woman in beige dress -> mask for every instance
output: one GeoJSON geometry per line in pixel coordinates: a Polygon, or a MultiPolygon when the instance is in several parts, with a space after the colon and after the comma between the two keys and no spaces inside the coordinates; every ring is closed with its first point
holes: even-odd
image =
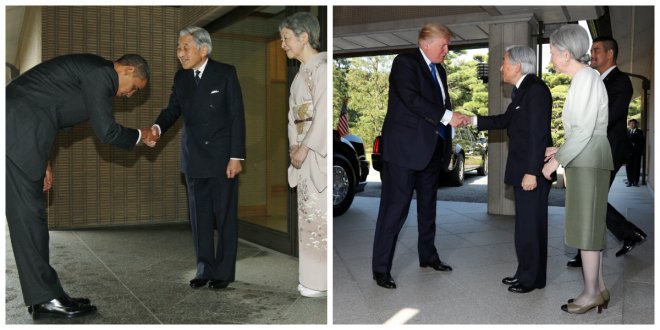
{"type": "Polygon", "coordinates": [[[320,28],[318,21],[311,13],[300,12],[286,18],[279,26],[282,42],[282,47],[289,59],[297,59],[301,64],[299,70],[292,83],[290,90],[288,122],[289,153],[291,164],[289,168],[288,180],[291,187],[297,187],[298,205],[299,267],[299,282],[298,289],[301,295],[309,297],[321,297],[326,295],[327,287],[327,213],[326,209],[327,177],[327,150],[326,141],[328,132],[326,115],[327,83],[327,53],[318,51],[320,44],[319,40],[320,28]]]}
{"type": "Polygon", "coordinates": [[[561,27],[550,36],[551,61],[558,72],[568,74],[572,79],[562,112],[562,120],[565,133],[565,143],[559,148],[549,147],[546,152],[547,162],[542,172],[548,179],[560,164],[564,166],[567,180],[565,212],[565,244],[581,250],[584,287],[582,293],[562,306],[562,310],[576,314],[582,314],[596,307],[599,313],[609,303],[609,293],[605,286],[602,269],[602,251],[606,245],[606,214],[610,175],[613,168],[611,150],[607,137],[608,113],[608,99],[607,92],[598,72],[585,64],[589,59],[589,37],[585,29],[577,25],[570,24],[561,27]]]}

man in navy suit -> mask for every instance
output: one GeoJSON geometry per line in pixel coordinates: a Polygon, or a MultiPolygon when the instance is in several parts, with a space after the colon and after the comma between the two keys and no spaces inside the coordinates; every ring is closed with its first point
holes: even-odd
{"type": "Polygon", "coordinates": [[[71,54],[57,57],[43,62],[13,80],[6,88],[6,216],[24,300],[33,318],[52,317],[73,318],[96,311],[88,298],[71,298],[63,289],[57,273],[49,263],[49,238],[45,192],[51,188],[52,178],[49,159],[57,133],[88,120],[100,141],[131,151],[140,140],[153,139],[150,129],[129,129],[117,123],[112,112],[112,97],[130,97],[137,91],[146,87],[151,72],[145,59],[138,55],[128,54],[113,62],[92,54],[71,54]]]}
{"type": "Polygon", "coordinates": [[[165,134],[181,115],[184,119],[183,132],[181,144],[181,169],[185,177],[188,191],[189,213],[196,256],[196,276],[190,282],[190,287],[197,288],[207,285],[213,289],[222,289],[235,280],[235,266],[237,251],[238,174],[242,171],[241,160],[245,159],[245,125],[242,95],[236,71],[233,66],[214,61],[209,57],[212,50],[211,38],[207,31],[198,27],[189,27],[180,31],[177,49],[177,56],[183,68],[176,73],[168,106],[159,115],[153,128],[155,135],[165,134]],[[214,228],[220,233],[217,248],[214,242],[214,228]]]}
{"type": "Polygon", "coordinates": [[[511,102],[504,114],[489,116],[473,116],[473,123],[479,130],[498,129],[507,129],[509,151],[507,159],[504,182],[514,187],[515,209],[515,230],[514,239],[518,265],[515,274],[511,277],[506,277],[501,281],[509,286],[508,290],[517,293],[526,293],[546,286],[548,226],[548,199],[551,183],[542,174],[546,148],[552,146],[551,128],[552,98],[550,91],[546,84],[534,74],[536,67],[536,54],[532,48],[521,46],[510,46],[505,51],[501,70],[503,82],[514,85],[511,102]]]}
{"type": "MultiPolygon", "coordinates": [[[[616,62],[618,55],[618,43],[611,37],[604,36],[593,39],[591,51],[591,66],[600,73],[608,94],[608,124],[607,135],[611,148],[614,165],[610,181],[611,186],[618,171],[630,156],[632,149],[628,136],[626,128],[628,109],[633,93],[633,88],[628,76],[617,67],[616,62]]],[[[608,229],[618,240],[623,241],[623,247],[615,254],[618,257],[627,253],[646,239],[647,235],[639,228],[629,221],[608,202],[606,217],[606,224],[608,229]]],[[[577,255],[566,264],[570,267],[581,267],[582,263],[579,251],[577,255]]]]}
{"type": "Polygon", "coordinates": [[[418,209],[418,245],[419,263],[421,267],[431,267],[439,271],[451,271],[451,267],[441,261],[434,245],[437,191],[437,183],[441,168],[448,165],[451,148],[451,126],[463,125],[466,118],[451,111],[446,73],[441,64],[448,51],[452,32],[443,24],[429,23],[420,30],[418,41],[419,49],[398,55],[394,60],[389,78],[389,94],[388,109],[382,129],[383,148],[382,191],[373,248],[372,263],[373,278],[379,286],[392,289],[397,286],[390,273],[398,235],[407,217],[413,192],[416,191],[418,209]]]}

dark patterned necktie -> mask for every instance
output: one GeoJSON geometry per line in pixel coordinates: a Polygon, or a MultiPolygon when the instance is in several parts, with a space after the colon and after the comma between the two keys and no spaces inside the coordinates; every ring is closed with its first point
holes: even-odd
{"type": "Polygon", "coordinates": [[[201,79],[200,75],[200,71],[198,70],[196,70],[195,73],[195,81],[196,85],[198,85],[201,79]]]}
{"type": "Polygon", "coordinates": [[[514,99],[517,93],[518,89],[517,87],[514,87],[511,94],[511,99],[514,99]]]}

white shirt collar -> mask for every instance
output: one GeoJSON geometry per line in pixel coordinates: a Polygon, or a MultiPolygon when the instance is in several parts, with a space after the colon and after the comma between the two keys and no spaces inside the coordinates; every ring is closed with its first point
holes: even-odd
{"type": "Polygon", "coordinates": [[[419,50],[421,53],[427,65],[427,67],[432,63],[431,61],[425,54],[421,48],[419,48],[419,50]]]}
{"type": "Polygon", "coordinates": [[[601,74],[601,79],[605,79],[606,76],[615,68],[616,68],[616,65],[615,65],[611,67],[607,70],[601,74]]]}
{"type": "Polygon", "coordinates": [[[202,65],[199,68],[195,69],[193,67],[193,75],[195,71],[200,71],[200,73],[199,75],[201,80],[201,76],[202,78],[206,66],[208,62],[208,58],[206,58],[202,65]]]}
{"type": "Polygon", "coordinates": [[[515,86],[517,88],[521,87],[520,86],[520,85],[524,79],[527,75],[528,74],[525,74],[521,76],[521,77],[517,82],[515,86]]]}

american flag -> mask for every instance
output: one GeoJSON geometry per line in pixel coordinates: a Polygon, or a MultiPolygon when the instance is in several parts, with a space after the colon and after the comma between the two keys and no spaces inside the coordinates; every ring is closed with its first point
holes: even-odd
{"type": "Polygon", "coordinates": [[[348,102],[343,102],[342,108],[339,117],[337,125],[337,130],[339,134],[343,137],[349,133],[349,129],[348,118],[346,103],[348,102]]]}

